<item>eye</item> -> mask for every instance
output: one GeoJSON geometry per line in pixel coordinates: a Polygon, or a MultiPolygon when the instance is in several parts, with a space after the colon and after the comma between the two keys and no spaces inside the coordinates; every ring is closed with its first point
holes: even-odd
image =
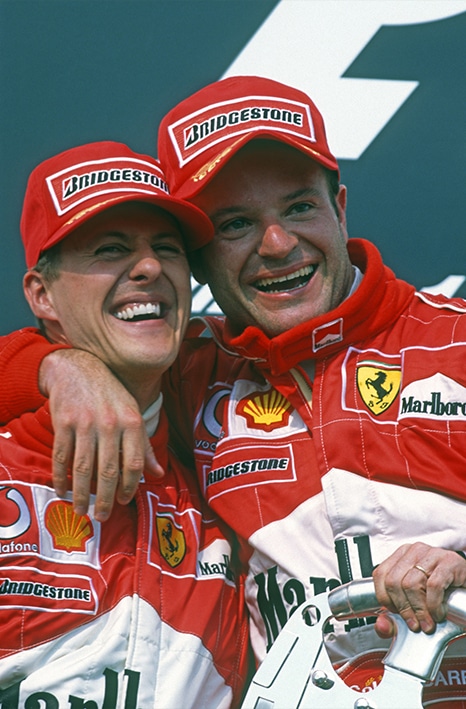
{"type": "Polygon", "coordinates": [[[185,250],[183,246],[179,243],[175,242],[159,242],[154,244],[152,248],[157,255],[163,258],[173,258],[179,256],[185,256],[185,250]]]}
{"type": "Polygon", "coordinates": [[[218,233],[226,238],[230,238],[232,239],[241,237],[251,225],[251,221],[243,217],[235,217],[234,219],[228,220],[219,225],[217,229],[218,233]]]}
{"type": "Polygon", "coordinates": [[[314,210],[316,206],[309,202],[299,202],[294,204],[288,209],[287,214],[292,215],[305,215],[314,210]]]}
{"type": "Polygon", "coordinates": [[[128,248],[124,245],[120,243],[108,243],[100,245],[95,251],[95,254],[99,256],[106,256],[110,257],[128,253],[128,248]]]}

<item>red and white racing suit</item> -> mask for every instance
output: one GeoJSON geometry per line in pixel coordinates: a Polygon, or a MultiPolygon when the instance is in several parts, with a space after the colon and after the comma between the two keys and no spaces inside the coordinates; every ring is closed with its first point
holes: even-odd
{"type": "Polygon", "coordinates": [[[27,414],[0,431],[0,706],[4,709],[44,708],[135,709],[226,708],[237,704],[244,681],[248,629],[231,564],[231,543],[220,523],[201,501],[192,472],[185,469],[167,450],[167,424],[163,416],[152,444],[167,473],[162,481],[151,477],[141,483],[134,502],[127,506],[116,505],[110,519],[101,525],[91,514],[76,516],[69,500],[57,498],[51,486],[50,462],[52,434],[47,406],[32,414],[27,414]]]}
{"type": "MultiPolygon", "coordinates": [[[[251,616],[251,639],[259,662],[298,604],[351,579],[370,576],[373,568],[402,544],[417,541],[462,552],[466,546],[466,301],[418,293],[384,266],[376,248],[368,241],[349,239],[350,259],[365,274],[357,290],[334,310],[271,339],[252,326],[235,338],[222,318],[193,321],[166,389],[165,401],[182,443],[194,450],[200,484],[210,505],[244,540],[244,553],[248,561],[246,596],[251,616]]],[[[466,647],[461,639],[454,643],[432,687],[425,692],[425,702],[466,696],[466,647]]],[[[369,623],[356,622],[334,627],[329,639],[335,659],[340,662],[384,646],[369,623]]],[[[20,347],[43,353],[37,337],[25,332],[9,339],[0,355],[0,392],[10,390],[4,377],[22,360],[36,376],[37,364],[19,352],[20,347]]],[[[356,678],[361,686],[372,684],[378,665],[356,678]]],[[[14,406],[26,397],[18,391],[14,406]]]]}
{"type": "MultiPolygon", "coordinates": [[[[294,609],[305,600],[351,579],[371,576],[373,568],[403,544],[421,540],[433,546],[466,551],[466,301],[417,294],[411,286],[396,279],[382,263],[379,253],[371,243],[349,240],[352,260],[365,275],[357,291],[336,309],[270,340],[260,330],[249,328],[235,339],[221,320],[209,319],[193,327],[183,347],[173,383],[183,396],[170,398],[172,420],[180,421],[187,407],[189,422],[194,420],[194,447],[199,480],[211,507],[251,545],[246,595],[252,619],[251,637],[257,659],[261,660],[294,609]]],[[[372,621],[361,626],[358,620],[335,627],[329,638],[335,660],[343,661],[384,645],[374,632],[372,621]]],[[[466,697],[466,646],[461,639],[452,645],[449,653],[462,659],[449,661],[424,699],[434,700],[443,695],[466,697]]],[[[374,665],[357,680],[373,681],[374,665]]]]}

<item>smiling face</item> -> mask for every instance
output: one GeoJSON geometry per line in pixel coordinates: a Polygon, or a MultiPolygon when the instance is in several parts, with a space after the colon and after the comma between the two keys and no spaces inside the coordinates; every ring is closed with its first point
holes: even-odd
{"type": "Polygon", "coordinates": [[[64,239],[60,246],[58,278],[47,281],[33,270],[25,276],[25,291],[35,315],[43,320],[49,336],[55,341],[63,341],[93,353],[107,364],[137,398],[142,409],[154,401],[160,390],[160,377],[176,358],[189,316],[191,299],[190,272],[184,248],[182,235],[175,219],[162,209],[149,204],[130,202],[112,207],[91,219],[64,239]]]}
{"type": "Polygon", "coordinates": [[[194,274],[200,282],[208,282],[216,301],[238,331],[249,325],[257,326],[270,336],[275,336],[311,318],[335,308],[348,294],[353,280],[353,272],[346,246],[347,237],[345,213],[346,189],[341,185],[335,203],[330,194],[324,170],[318,164],[296,149],[276,141],[257,139],[246,144],[192,201],[211,217],[215,230],[215,239],[194,256],[192,265],[194,274]]]}

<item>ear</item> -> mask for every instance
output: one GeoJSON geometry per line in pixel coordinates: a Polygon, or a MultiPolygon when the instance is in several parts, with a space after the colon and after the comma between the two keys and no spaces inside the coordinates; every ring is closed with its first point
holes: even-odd
{"type": "Polygon", "coordinates": [[[58,318],[54,308],[50,292],[46,282],[42,274],[34,270],[30,270],[25,275],[23,279],[23,290],[28,303],[32,311],[36,317],[41,320],[50,320],[57,321],[58,318]]]}
{"type": "MultiPolygon", "coordinates": [[[[338,214],[338,218],[341,225],[344,229],[346,231],[347,222],[346,217],[347,194],[347,190],[346,186],[341,184],[339,188],[339,191],[336,197],[337,210],[338,214]]],[[[348,236],[346,233],[346,239],[348,236]]]]}
{"type": "Polygon", "coordinates": [[[189,253],[189,262],[192,273],[194,277],[201,285],[205,285],[207,283],[207,279],[205,275],[202,256],[202,249],[199,249],[189,253]]]}

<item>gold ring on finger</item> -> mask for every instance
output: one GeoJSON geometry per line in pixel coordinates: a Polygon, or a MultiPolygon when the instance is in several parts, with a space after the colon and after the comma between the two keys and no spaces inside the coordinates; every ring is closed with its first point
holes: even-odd
{"type": "Polygon", "coordinates": [[[420,565],[416,564],[413,568],[415,568],[422,572],[426,577],[427,578],[429,578],[429,573],[420,565]]]}

